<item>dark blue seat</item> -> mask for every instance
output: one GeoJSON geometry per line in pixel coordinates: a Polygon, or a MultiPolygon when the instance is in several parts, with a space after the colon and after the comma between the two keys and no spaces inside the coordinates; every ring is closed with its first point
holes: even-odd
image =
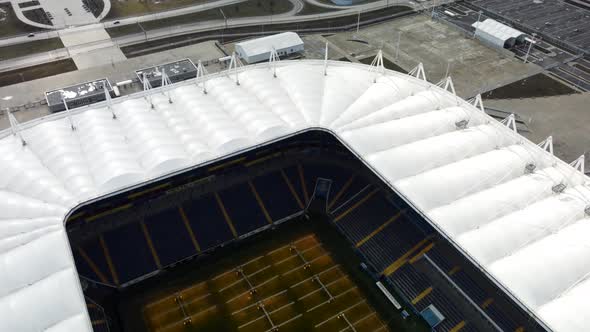
{"type": "Polygon", "coordinates": [[[223,215],[213,195],[209,194],[192,201],[183,204],[183,207],[196,238],[202,250],[206,250],[233,239],[234,237],[229,227],[224,219],[223,215]]]}
{"type": "Polygon", "coordinates": [[[165,266],[171,264],[195,254],[197,251],[191,239],[188,231],[177,208],[173,208],[159,213],[148,218],[145,221],[146,226],[149,231],[154,247],[158,254],[162,265],[165,266]]]}
{"type": "Polygon", "coordinates": [[[105,233],[103,236],[110,253],[111,258],[119,278],[120,283],[125,283],[156,270],[157,266],[149,248],[145,237],[139,223],[131,223],[105,233]]]}
{"type": "MultiPolygon", "coordinates": [[[[108,266],[102,247],[98,239],[93,239],[86,242],[82,245],[80,247],[88,257],[96,266],[98,270],[102,273],[107,280],[107,283],[114,284],[113,278],[108,266]]],[[[76,260],[76,265],[78,269],[83,269],[90,268],[82,258],[78,251],[79,250],[74,250],[74,256],[76,260]],[[77,265],[80,260],[81,264],[77,265]]],[[[102,281],[93,271],[89,272],[86,270],[85,272],[81,272],[83,276],[86,276],[96,281],[102,281]],[[91,273],[87,275],[85,273],[91,273]]]]}
{"type": "MultiPolygon", "coordinates": [[[[374,231],[398,213],[395,207],[389,203],[381,193],[375,193],[349,213],[337,222],[349,238],[355,243],[361,240],[374,231]]],[[[367,190],[363,195],[359,195],[344,208],[339,210],[341,214],[347,209],[368,196],[373,190],[367,190]]]]}
{"type": "Polygon", "coordinates": [[[247,183],[237,185],[219,192],[219,195],[225,207],[227,212],[231,219],[238,234],[242,235],[269,224],[266,218],[252,191],[247,183]]]}
{"type": "Polygon", "coordinates": [[[367,187],[368,183],[365,178],[358,176],[354,176],[353,180],[349,186],[337,197],[339,192],[332,190],[331,195],[329,206],[329,211],[331,212],[337,209],[342,209],[342,205],[346,203],[357,194],[366,187],[367,187]]]}
{"type": "Polygon", "coordinates": [[[328,179],[332,181],[330,191],[330,197],[334,197],[342,188],[352,175],[352,171],[332,165],[307,163],[309,164],[302,165],[307,189],[310,196],[313,194],[317,179],[320,178],[328,179]]]}
{"type": "Polygon", "coordinates": [[[103,282],[99,276],[93,270],[90,266],[85,259],[83,259],[81,254],[80,254],[78,250],[74,250],[73,253],[77,271],[79,275],[90,279],[96,281],[103,282]]]}
{"type": "MultiPolygon", "coordinates": [[[[292,185],[294,190],[302,202],[304,206],[307,206],[308,201],[305,198],[303,187],[297,166],[289,166],[291,167],[284,168],[283,171],[288,179],[292,185]]],[[[308,192],[308,196],[312,194],[308,192]]]]}
{"type": "Polygon", "coordinates": [[[253,183],[273,221],[277,221],[302,210],[295,199],[279,171],[264,175],[254,178],[253,183]]]}

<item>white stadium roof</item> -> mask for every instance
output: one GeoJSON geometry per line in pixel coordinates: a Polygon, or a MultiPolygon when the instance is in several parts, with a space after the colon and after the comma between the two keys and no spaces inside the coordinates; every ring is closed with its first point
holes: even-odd
{"type": "Polygon", "coordinates": [[[315,61],[284,61],[239,68],[234,72],[216,74],[135,95],[21,124],[15,124],[0,137],[0,330],[13,332],[44,331],[92,331],[90,322],[64,225],[64,217],[78,204],[189,167],[202,164],[307,129],[314,128],[331,132],[354,152],[385,181],[419,210],[504,289],[552,329],[559,332],[588,331],[590,327],[590,306],[586,305],[590,292],[590,218],[585,213],[590,201],[589,178],[516,133],[511,128],[488,117],[481,109],[422,79],[379,68],[350,63],[315,61]],[[169,104],[165,90],[169,92],[174,104],[169,104]]]}

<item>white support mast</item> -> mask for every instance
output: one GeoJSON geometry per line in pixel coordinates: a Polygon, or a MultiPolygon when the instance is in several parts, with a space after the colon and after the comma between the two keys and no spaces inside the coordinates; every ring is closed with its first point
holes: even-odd
{"type": "Polygon", "coordinates": [[[585,156],[584,154],[582,155],[571,163],[569,164],[577,170],[584,174],[585,170],[585,156]]]}
{"type": "Polygon", "coordinates": [[[242,64],[238,57],[237,57],[235,52],[233,52],[231,58],[230,64],[228,68],[228,73],[231,73],[232,69],[235,75],[235,81],[236,85],[240,86],[239,77],[239,68],[237,68],[242,66],[242,64]]]}
{"type": "Polygon", "coordinates": [[[272,67],[273,73],[273,77],[275,78],[277,77],[276,70],[276,65],[279,60],[280,62],[280,59],[277,52],[276,53],[276,49],[273,47],[271,50],[269,60],[269,66],[272,67]]]}
{"type": "Polygon", "coordinates": [[[375,75],[372,83],[376,83],[377,79],[377,77],[380,73],[382,75],[385,71],[385,69],[383,59],[383,55],[382,50],[379,50],[376,56],[370,65],[370,69],[368,69],[372,72],[375,71],[375,75]]]}
{"type": "Polygon", "coordinates": [[[548,152],[552,155],[554,155],[553,144],[553,140],[552,136],[550,136],[545,139],[545,140],[538,144],[542,149],[548,152]]]}
{"type": "Polygon", "coordinates": [[[202,84],[203,89],[202,90],[203,94],[207,94],[206,83],[206,75],[207,73],[203,65],[202,64],[201,60],[198,61],[197,69],[197,73],[196,77],[197,85],[199,79],[203,79],[202,84]]]}
{"type": "Polygon", "coordinates": [[[327,76],[328,57],[329,47],[329,42],[326,42],[325,47],[324,67],[324,76],[327,76]]]}
{"type": "Polygon", "coordinates": [[[482,99],[481,94],[478,94],[473,100],[473,105],[478,108],[483,112],[485,112],[485,110],[482,99]]]}
{"type": "Polygon", "coordinates": [[[161,88],[165,90],[168,98],[168,102],[171,104],[173,103],[171,96],[170,89],[167,87],[172,84],[164,68],[162,68],[161,75],[162,75],[161,88]]]}
{"type": "Polygon", "coordinates": [[[66,115],[70,123],[71,130],[74,131],[76,130],[76,126],[75,128],[71,115],[71,112],[67,104],[66,100],[62,97],[62,103],[64,104],[66,115]]]}
{"type": "Polygon", "coordinates": [[[427,80],[426,77],[423,64],[421,63],[420,62],[417,66],[408,73],[409,75],[414,76],[425,81],[427,80]]]}
{"type": "Polygon", "coordinates": [[[114,111],[112,104],[112,99],[108,88],[108,84],[107,80],[104,80],[103,83],[103,90],[105,95],[106,105],[107,103],[107,108],[111,111],[113,120],[114,119],[117,119],[116,113],[114,111]]]}
{"type": "Polygon", "coordinates": [[[456,93],[453,82],[451,77],[450,76],[446,78],[444,85],[444,89],[450,92],[455,96],[457,96],[456,93]]]}
{"type": "Polygon", "coordinates": [[[26,146],[27,144],[23,137],[21,132],[20,131],[20,126],[18,122],[10,110],[8,108],[7,113],[13,135],[17,136],[21,139],[22,146],[26,146]]]}
{"type": "Polygon", "coordinates": [[[154,106],[151,94],[151,93],[148,91],[152,89],[152,87],[149,81],[145,72],[144,72],[142,77],[143,87],[144,92],[146,92],[146,96],[147,100],[150,104],[151,109],[155,109],[155,106],[154,106]]]}
{"type": "Polygon", "coordinates": [[[514,114],[510,114],[508,117],[501,121],[501,123],[505,124],[507,127],[511,129],[515,132],[517,132],[517,130],[515,116],[514,114]]]}

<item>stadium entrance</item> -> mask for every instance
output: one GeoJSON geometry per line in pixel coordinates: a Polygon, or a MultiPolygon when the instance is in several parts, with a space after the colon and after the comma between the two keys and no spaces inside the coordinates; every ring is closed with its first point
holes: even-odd
{"type": "Polygon", "coordinates": [[[433,327],[436,331],[537,329],[534,323],[427,223],[422,216],[390,189],[329,132],[311,130],[235,156],[192,169],[80,206],[67,220],[66,226],[95,331],[398,331],[426,331],[429,327],[419,314],[427,309],[441,314],[433,327]],[[402,306],[403,316],[375,284],[378,280],[402,306]]]}

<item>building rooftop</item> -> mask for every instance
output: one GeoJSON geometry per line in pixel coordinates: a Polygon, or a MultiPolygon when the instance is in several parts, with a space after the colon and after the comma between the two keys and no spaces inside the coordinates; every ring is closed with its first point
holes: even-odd
{"type": "Polygon", "coordinates": [[[246,53],[250,55],[263,53],[270,52],[273,48],[277,50],[290,47],[295,45],[299,45],[303,44],[303,42],[296,32],[285,32],[282,33],[264,37],[254,39],[238,43],[236,43],[236,47],[241,47],[246,53]]]}
{"type": "Polygon", "coordinates": [[[161,80],[163,70],[165,72],[173,84],[174,83],[183,80],[179,76],[190,74],[196,77],[197,68],[193,62],[189,59],[184,59],[172,62],[163,64],[134,71],[141,82],[143,79],[144,72],[149,81],[161,80]]]}
{"type": "Polygon", "coordinates": [[[48,105],[50,106],[62,104],[64,100],[67,102],[78,99],[93,96],[104,95],[104,88],[105,82],[108,87],[109,92],[112,88],[108,79],[101,79],[78,84],[58,89],[46,92],[45,94],[48,105]]]}

